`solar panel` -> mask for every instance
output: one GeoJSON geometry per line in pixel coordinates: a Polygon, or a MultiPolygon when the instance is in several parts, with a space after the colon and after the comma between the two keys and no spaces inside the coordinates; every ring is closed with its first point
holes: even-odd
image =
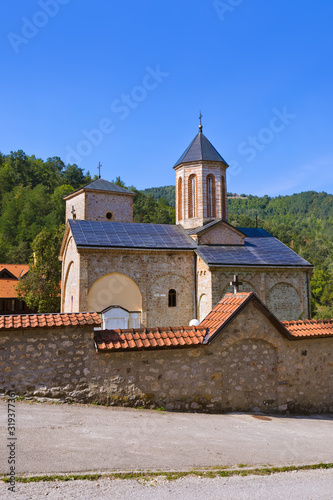
{"type": "Polygon", "coordinates": [[[237,228],[246,234],[245,244],[237,246],[198,246],[196,251],[209,265],[251,265],[294,266],[311,266],[308,262],[263,229],[247,228],[237,228]]]}
{"type": "Polygon", "coordinates": [[[70,220],[69,223],[77,246],[129,247],[136,248],[195,249],[196,245],[194,241],[185,233],[181,227],[173,225],[143,224],[137,223],[124,223],[95,221],[70,220]]]}
{"type": "Polygon", "coordinates": [[[142,248],[151,249],[178,249],[195,250],[200,257],[210,265],[242,265],[265,266],[310,266],[310,264],[278,240],[262,229],[248,228],[239,228],[246,236],[244,245],[196,245],[192,238],[186,234],[182,227],[175,225],[106,222],[94,221],[70,220],[70,225],[75,242],[78,247],[142,248]]]}

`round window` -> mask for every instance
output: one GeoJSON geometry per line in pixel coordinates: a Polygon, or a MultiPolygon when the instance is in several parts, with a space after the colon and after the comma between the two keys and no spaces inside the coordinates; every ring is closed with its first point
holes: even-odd
{"type": "Polygon", "coordinates": [[[106,214],[106,218],[109,220],[113,219],[112,218],[112,213],[111,212],[107,212],[106,214]]]}

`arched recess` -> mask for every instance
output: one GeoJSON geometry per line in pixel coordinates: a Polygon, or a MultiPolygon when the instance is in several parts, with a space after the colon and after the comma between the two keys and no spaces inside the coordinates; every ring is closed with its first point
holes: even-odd
{"type": "Polygon", "coordinates": [[[119,273],[111,273],[95,281],[91,287],[88,294],[88,310],[100,312],[101,311],[112,305],[118,305],[130,311],[142,311],[142,296],[139,288],[135,282],[129,277],[119,273]]]}
{"type": "Polygon", "coordinates": [[[178,220],[178,221],[182,220],[183,216],[182,217],[183,211],[183,203],[182,184],[182,179],[181,176],[178,180],[178,185],[177,202],[178,220]]]}
{"type": "Polygon", "coordinates": [[[78,288],[75,273],[75,266],[73,261],[71,261],[68,266],[65,278],[63,298],[62,311],[65,312],[77,312],[78,307],[77,304],[77,296],[78,288]]]}
{"type": "MultiPolygon", "coordinates": [[[[243,280],[240,277],[240,281],[242,282],[242,285],[239,286],[239,292],[253,292],[257,294],[256,290],[252,284],[248,282],[243,280]]],[[[229,284],[230,285],[225,286],[225,287],[222,292],[222,297],[227,293],[234,293],[234,287],[229,284]]]]}
{"type": "Polygon", "coordinates": [[[223,407],[228,411],[255,411],[276,410],[278,405],[277,398],[277,350],[273,345],[263,340],[251,339],[244,339],[233,344],[222,352],[222,378],[223,384],[222,389],[223,407]]]}
{"type": "Polygon", "coordinates": [[[148,301],[149,306],[148,317],[149,326],[169,326],[188,325],[190,320],[193,319],[193,292],[192,288],[188,282],[184,277],[174,274],[166,274],[156,279],[150,287],[148,301]],[[169,290],[175,290],[177,298],[175,307],[169,307],[169,290]]]}
{"type": "Polygon", "coordinates": [[[188,218],[198,217],[197,216],[197,183],[196,176],[195,174],[191,174],[188,179],[188,218]]]}
{"type": "Polygon", "coordinates": [[[302,311],[302,307],[299,295],[296,289],[288,283],[281,282],[276,284],[268,291],[266,303],[271,312],[281,321],[288,321],[301,319],[302,311]]]}
{"type": "Polygon", "coordinates": [[[205,318],[210,311],[207,295],[206,294],[202,294],[200,297],[199,302],[199,318],[198,318],[200,322],[205,318]]]}
{"type": "Polygon", "coordinates": [[[208,174],[206,180],[207,202],[207,216],[210,217],[216,217],[216,187],[215,176],[212,174],[208,174]]]}

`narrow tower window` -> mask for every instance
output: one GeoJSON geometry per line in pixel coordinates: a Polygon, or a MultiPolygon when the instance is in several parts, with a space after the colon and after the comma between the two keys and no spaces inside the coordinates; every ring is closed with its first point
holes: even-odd
{"type": "Polygon", "coordinates": [[[215,181],[215,177],[211,174],[210,173],[207,177],[207,216],[210,217],[216,217],[216,198],[215,181]]]}
{"type": "Polygon", "coordinates": [[[188,183],[188,216],[189,218],[196,217],[196,211],[197,213],[196,204],[196,195],[197,197],[196,188],[196,177],[193,173],[189,178],[188,183]]]}
{"type": "Polygon", "coordinates": [[[178,221],[182,220],[182,204],[183,206],[182,197],[182,179],[181,176],[178,180],[178,217],[178,221]]]}
{"type": "Polygon", "coordinates": [[[170,289],[168,295],[168,303],[169,307],[176,307],[177,298],[177,294],[175,290],[174,289],[170,289]]]}
{"type": "Polygon", "coordinates": [[[222,175],[221,181],[222,189],[221,204],[222,202],[222,219],[226,220],[227,219],[226,212],[226,190],[225,179],[222,175]]]}

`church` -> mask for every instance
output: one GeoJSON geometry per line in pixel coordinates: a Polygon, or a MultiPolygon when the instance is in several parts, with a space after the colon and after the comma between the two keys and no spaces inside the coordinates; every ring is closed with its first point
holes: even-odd
{"type": "Polygon", "coordinates": [[[62,263],[61,311],[65,313],[95,311],[103,314],[103,329],[153,327],[172,325],[188,325],[194,318],[201,322],[226,293],[233,291],[231,283],[236,275],[236,288],[241,292],[253,292],[281,322],[311,318],[310,299],[310,282],[313,266],[263,229],[234,227],[228,223],[227,202],[227,163],[206,137],[200,124],[198,133],[174,165],[176,186],[176,225],[133,223],[133,200],[135,193],[100,178],[66,196],[66,228],[59,256],[62,263]]]}

